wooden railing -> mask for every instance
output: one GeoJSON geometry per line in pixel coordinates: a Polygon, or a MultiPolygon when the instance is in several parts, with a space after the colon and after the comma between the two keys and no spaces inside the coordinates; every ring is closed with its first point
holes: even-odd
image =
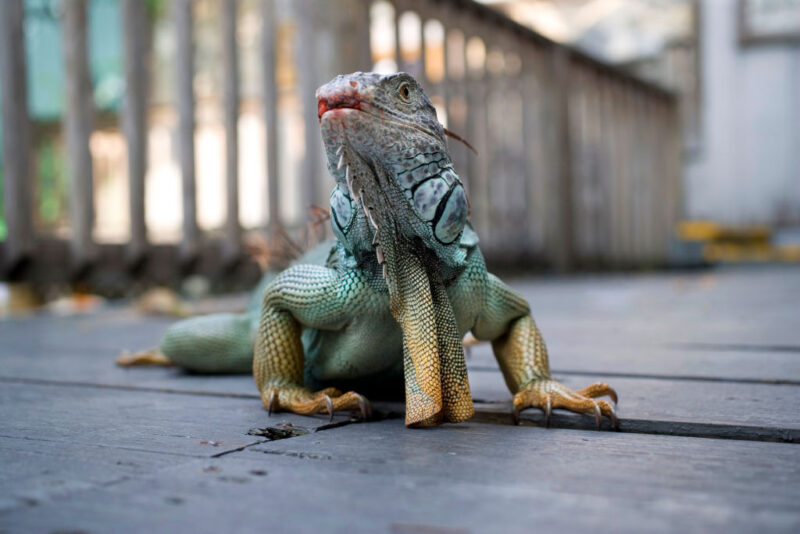
{"type": "MultiPolygon", "coordinates": [[[[493,10],[469,0],[341,0],[334,2],[295,0],[289,4],[296,31],[294,61],[304,125],[305,155],[296,181],[300,202],[324,204],[332,181],[325,170],[316,117],[314,89],[337,73],[372,69],[375,60],[415,74],[432,97],[449,129],[467,138],[478,152],[477,157],[457,142],[451,145],[455,165],[469,192],[474,223],[489,263],[525,266],[536,264],[558,268],[657,266],[665,261],[680,202],[681,144],[675,96],[559,44],[555,44],[493,10]],[[369,30],[394,33],[394,45],[381,48],[379,36],[369,30]]],[[[148,69],[146,65],[148,31],[144,1],[122,0],[125,97],[121,123],[127,145],[130,239],[125,245],[99,245],[92,240],[93,221],[92,163],[89,151],[93,106],[87,56],[86,1],[62,1],[66,99],[62,126],[70,185],[70,238],[44,238],[33,233],[30,122],[27,112],[22,0],[4,0],[0,5],[0,73],[2,97],[4,213],[9,235],[0,245],[2,277],[43,283],[82,279],[97,280],[99,272],[123,285],[131,280],[174,281],[191,272],[209,273],[215,278],[250,282],[257,272],[245,252],[238,202],[237,122],[240,104],[237,0],[218,0],[223,72],[222,103],[226,151],[227,220],[213,240],[198,227],[195,187],[195,117],[192,0],[171,0],[169,8],[175,35],[177,134],[183,191],[182,240],[178,246],[150,245],[145,220],[145,175],[147,171],[148,69]]],[[[266,203],[270,226],[285,224],[279,199],[281,157],[278,141],[277,19],[274,0],[260,0],[262,27],[261,55],[267,186],[267,197],[247,200],[266,203]]]]}

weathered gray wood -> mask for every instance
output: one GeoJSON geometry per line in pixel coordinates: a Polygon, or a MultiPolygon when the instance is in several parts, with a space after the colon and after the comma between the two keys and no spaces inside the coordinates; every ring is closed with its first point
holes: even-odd
{"type": "Polygon", "coordinates": [[[395,57],[396,69],[398,72],[408,70],[402,54],[402,39],[400,29],[400,21],[403,11],[403,5],[399,0],[394,0],[392,4],[394,8],[394,20],[395,42],[395,57]]]}
{"type": "Polygon", "coordinates": [[[3,471],[0,475],[0,516],[18,508],[33,507],[51,500],[62,500],[91,488],[111,485],[136,477],[151,475],[166,467],[179,465],[194,460],[194,456],[140,451],[124,448],[110,449],[78,443],[71,443],[61,440],[57,444],[49,439],[29,439],[0,436],[0,462],[3,466],[3,471]]]}
{"type": "Polygon", "coordinates": [[[175,0],[172,4],[172,14],[175,31],[176,47],[175,61],[176,75],[175,83],[176,91],[176,103],[178,111],[178,134],[179,156],[182,180],[183,232],[181,244],[181,254],[185,261],[194,261],[200,247],[200,231],[197,218],[196,179],[195,164],[195,144],[194,140],[195,128],[195,107],[194,86],[193,1],[189,0],[175,0]]]}
{"type": "MultiPolygon", "coordinates": [[[[243,446],[266,440],[263,436],[248,434],[252,429],[292,425],[309,432],[330,424],[327,415],[309,417],[277,412],[270,416],[258,400],[233,396],[183,395],[149,391],[123,391],[89,386],[23,383],[4,383],[0,395],[4,405],[9,406],[13,400],[15,411],[4,410],[0,415],[2,438],[21,440],[62,442],[92,448],[115,448],[154,453],[211,457],[226,453],[243,446]]],[[[341,424],[349,420],[349,413],[335,414],[334,423],[341,424]]]]}
{"type": "Polygon", "coordinates": [[[570,112],[568,97],[569,93],[569,76],[570,54],[567,49],[558,46],[553,48],[551,53],[552,71],[554,82],[552,90],[553,105],[558,123],[554,125],[558,132],[558,193],[557,197],[559,230],[556,242],[552,244],[554,266],[559,272],[569,270],[572,266],[574,250],[574,223],[572,177],[573,172],[571,153],[570,112]]]}
{"type": "Polygon", "coordinates": [[[225,230],[226,244],[224,252],[228,259],[234,261],[239,259],[242,251],[241,230],[239,219],[238,125],[240,84],[239,79],[239,57],[237,45],[237,0],[223,0],[221,4],[221,18],[223,97],[223,108],[225,135],[226,217],[225,230]]]}
{"type": "Polygon", "coordinates": [[[475,423],[447,426],[424,432],[407,430],[398,419],[365,425],[355,425],[256,446],[216,459],[194,460],[112,484],[94,486],[65,498],[18,508],[4,515],[4,525],[19,531],[71,530],[133,532],[154,530],[216,532],[234,527],[241,531],[258,531],[271,524],[291,532],[316,532],[331,528],[349,532],[529,532],[532,524],[547,531],[649,532],[750,532],[754,531],[793,532],[800,523],[797,505],[798,447],[778,444],[553,430],[475,423]],[[361,503],[354,514],[353,502],[361,503]]]}
{"type": "Polygon", "coordinates": [[[0,322],[0,463],[0,506],[3,528],[15,532],[67,530],[109,531],[249,531],[276,524],[289,531],[319,531],[323,513],[326,529],[349,531],[411,531],[419,525],[475,531],[529,532],[531,524],[553,531],[647,531],[795,532],[800,524],[797,507],[800,449],[796,443],[769,443],[762,440],[800,440],[796,409],[800,386],[758,383],[759,376],[800,377],[800,351],[764,349],[760,352],[657,346],[659,331],[681,340],[700,314],[721,316],[719,322],[749,320],[750,334],[800,330],[788,311],[796,308],[799,289],[797,269],[723,270],[710,279],[708,273],[674,276],[602,277],[511,281],[531,299],[550,347],[555,376],[574,389],[600,379],[613,384],[620,396],[621,432],[595,431],[593,417],[555,411],[550,429],[543,428],[541,411],[523,411],[521,426],[510,425],[510,396],[485,344],[474,349],[468,362],[477,415],[469,422],[423,431],[405,429],[401,417],[402,403],[375,403],[375,413],[390,420],[352,425],[343,413],[329,427],[326,416],[266,415],[250,376],[191,376],[173,369],[113,367],[110,360],[120,348],[139,349],[152,345],[172,320],[138,315],[125,308],[69,318],[44,316],[0,322]],[[265,427],[302,435],[271,442],[247,431],[265,427]],[[707,373],[705,380],[655,374],[707,373]],[[352,501],[364,508],[353,520],[352,501]],[[764,312],[747,314],[747,302],[764,312]],[[308,501],[315,503],[315,515],[307,516],[308,501]]]}
{"type": "Polygon", "coordinates": [[[425,34],[425,25],[431,17],[427,8],[429,4],[426,0],[417,0],[414,5],[415,8],[420,20],[420,55],[416,71],[416,74],[423,83],[428,85],[433,86],[427,76],[427,60],[426,56],[427,44],[427,40],[425,34]]]}
{"type": "Polygon", "coordinates": [[[280,223],[281,217],[279,206],[279,178],[278,173],[280,156],[278,150],[277,84],[275,71],[276,67],[276,30],[274,4],[275,0],[261,0],[262,34],[261,58],[263,82],[262,88],[263,94],[263,108],[266,136],[267,180],[267,200],[270,226],[274,227],[280,223]]]}
{"type": "Polygon", "coordinates": [[[96,254],[92,236],[95,215],[94,202],[94,183],[92,159],[89,142],[93,127],[94,102],[88,62],[87,21],[87,4],[85,0],[75,0],[65,3],[62,7],[64,63],[65,67],[65,109],[62,123],[65,135],[67,158],[67,171],[70,183],[70,218],[72,234],[71,245],[74,263],[73,268],[81,269],[91,262],[96,254]]]}
{"type": "Polygon", "coordinates": [[[33,251],[33,208],[31,192],[31,136],[28,108],[23,19],[23,0],[9,0],[0,3],[0,92],[2,96],[3,158],[3,175],[4,217],[9,231],[5,241],[4,265],[0,266],[5,271],[11,271],[33,251]]]}
{"type": "Polygon", "coordinates": [[[122,127],[126,140],[129,199],[130,237],[127,247],[129,260],[135,263],[145,256],[147,245],[147,230],[145,222],[145,178],[147,163],[147,111],[149,71],[147,64],[149,53],[150,30],[146,18],[146,5],[138,0],[123,0],[121,5],[125,78],[125,89],[122,116],[122,127]]]}
{"type": "MultiPolygon", "coordinates": [[[[686,381],[655,378],[648,379],[613,376],[599,376],[587,374],[555,374],[556,379],[573,389],[579,389],[596,382],[610,383],[619,394],[618,416],[622,422],[621,429],[628,431],[748,439],[800,442],[800,421],[796,418],[795,408],[800,398],[800,385],[772,385],[745,383],[686,381]]],[[[498,369],[470,371],[470,386],[474,398],[497,405],[485,409],[498,411],[505,416],[510,414],[510,394],[498,369]]],[[[583,416],[565,413],[562,420],[551,422],[559,427],[562,423],[590,429],[595,425],[594,416],[583,416]]],[[[541,410],[530,409],[530,418],[542,421],[541,410]]]]}
{"type": "Polygon", "coordinates": [[[319,70],[313,48],[317,19],[328,22],[332,5],[327,3],[321,5],[311,0],[295,0],[292,4],[298,28],[296,39],[297,65],[299,80],[299,90],[304,128],[304,139],[305,153],[301,163],[300,174],[297,186],[300,190],[301,207],[304,213],[312,204],[316,204],[319,178],[322,173],[320,152],[321,148],[315,91],[318,84],[317,74],[319,70]]]}

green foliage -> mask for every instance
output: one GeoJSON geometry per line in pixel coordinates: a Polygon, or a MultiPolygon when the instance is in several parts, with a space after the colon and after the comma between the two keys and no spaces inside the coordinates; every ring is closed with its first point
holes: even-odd
{"type": "Polygon", "coordinates": [[[146,0],[146,6],[148,15],[151,21],[154,21],[160,18],[164,15],[166,9],[167,1],[165,0],[146,0]]]}
{"type": "Polygon", "coordinates": [[[66,178],[64,170],[66,164],[64,155],[58,147],[54,138],[47,137],[36,152],[36,162],[38,179],[38,214],[41,221],[47,225],[57,223],[66,211],[65,199],[66,195],[66,178]]]}

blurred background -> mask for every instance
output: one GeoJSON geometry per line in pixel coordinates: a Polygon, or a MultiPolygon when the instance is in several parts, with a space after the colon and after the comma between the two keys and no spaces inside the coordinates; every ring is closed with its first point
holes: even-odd
{"type": "Polygon", "coordinates": [[[436,106],[440,121],[475,146],[478,156],[452,142],[452,159],[470,195],[473,221],[490,268],[567,271],[703,266],[719,262],[798,262],[800,252],[800,0],[334,0],[4,0],[0,5],[0,105],[1,109],[0,308],[9,309],[14,298],[42,301],[73,293],[125,296],[153,286],[200,287],[198,291],[243,289],[252,285],[267,262],[279,268],[310,242],[330,234],[325,220],[332,181],[326,169],[316,114],[315,89],[337,74],[354,71],[409,72],[418,78],[436,106]]]}

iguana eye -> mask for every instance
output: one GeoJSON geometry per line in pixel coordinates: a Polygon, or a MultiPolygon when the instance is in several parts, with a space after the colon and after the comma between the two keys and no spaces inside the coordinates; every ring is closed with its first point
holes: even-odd
{"type": "Polygon", "coordinates": [[[400,96],[404,101],[408,101],[410,97],[410,87],[408,83],[403,83],[398,89],[398,93],[400,96]]]}

